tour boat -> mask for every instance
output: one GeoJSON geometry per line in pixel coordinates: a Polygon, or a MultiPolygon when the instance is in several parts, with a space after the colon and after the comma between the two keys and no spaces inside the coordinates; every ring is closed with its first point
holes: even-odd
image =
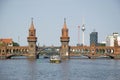
{"type": "Polygon", "coordinates": [[[50,62],[53,63],[60,63],[61,61],[61,59],[59,55],[54,55],[50,56],[50,62]]]}

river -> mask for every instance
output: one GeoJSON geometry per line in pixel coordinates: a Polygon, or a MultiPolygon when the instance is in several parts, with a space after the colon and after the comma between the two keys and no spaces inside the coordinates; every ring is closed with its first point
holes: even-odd
{"type": "Polygon", "coordinates": [[[45,59],[41,57],[40,59],[34,60],[29,60],[25,58],[16,58],[4,60],[0,60],[0,80],[120,80],[120,60],[104,59],[72,59],[64,61],[61,62],[63,63],[57,64],[53,63],[49,63],[49,59],[45,59]]]}

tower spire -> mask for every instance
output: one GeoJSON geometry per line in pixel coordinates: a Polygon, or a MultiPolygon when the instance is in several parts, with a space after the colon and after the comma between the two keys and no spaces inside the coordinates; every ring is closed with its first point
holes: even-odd
{"type": "Polygon", "coordinates": [[[33,24],[33,16],[31,19],[31,23],[33,24]]]}
{"type": "Polygon", "coordinates": [[[62,30],[62,36],[64,37],[68,37],[68,29],[66,23],[66,18],[64,18],[64,24],[62,30]]]}
{"type": "Polygon", "coordinates": [[[64,24],[66,24],[66,18],[64,18],[64,24]]]}
{"type": "Polygon", "coordinates": [[[33,18],[31,18],[31,23],[30,30],[34,30],[35,28],[34,27],[33,18]]]}
{"type": "Polygon", "coordinates": [[[67,29],[65,28],[67,28],[66,22],[66,18],[64,18],[64,24],[63,28],[67,29]]]}
{"type": "Polygon", "coordinates": [[[33,18],[31,18],[31,24],[29,30],[29,36],[36,36],[36,29],[34,27],[33,18]]]}

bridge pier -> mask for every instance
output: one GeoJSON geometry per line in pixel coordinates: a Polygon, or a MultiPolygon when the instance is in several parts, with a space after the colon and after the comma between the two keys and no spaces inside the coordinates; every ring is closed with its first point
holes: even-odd
{"type": "Polygon", "coordinates": [[[96,59],[96,57],[94,56],[88,56],[89,59],[96,59]]]}
{"type": "Polygon", "coordinates": [[[0,56],[0,59],[7,59],[7,57],[5,56],[0,56]]]}
{"type": "Polygon", "coordinates": [[[39,55],[36,55],[36,59],[39,59],[39,55]]]}
{"type": "Polygon", "coordinates": [[[116,54],[118,55],[110,56],[111,59],[120,59],[120,54],[116,54]]]}
{"type": "Polygon", "coordinates": [[[31,54],[27,56],[29,57],[27,58],[32,59],[36,59],[40,58],[36,55],[31,54]]]}
{"type": "Polygon", "coordinates": [[[112,59],[120,59],[120,54],[108,54],[106,55],[112,59]]]}
{"type": "Polygon", "coordinates": [[[114,59],[116,58],[112,56],[108,56],[111,58],[109,59],[114,59]]]}
{"type": "Polygon", "coordinates": [[[120,59],[120,54],[118,55],[116,55],[115,59],[120,59]]]}
{"type": "Polygon", "coordinates": [[[60,55],[61,59],[64,60],[70,59],[70,56],[62,55],[60,55]]]}

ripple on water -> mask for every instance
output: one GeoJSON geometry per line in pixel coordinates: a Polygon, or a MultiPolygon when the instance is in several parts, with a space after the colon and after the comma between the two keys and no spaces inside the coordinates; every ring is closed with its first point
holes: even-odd
{"type": "Polygon", "coordinates": [[[32,61],[31,61],[27,59],[18,59],[4,60],[0,60],[0,80],[120,80],[120,60],[105,60],[97,59],[93,60],[87,59],[72,59],[61,62],[63,63],[57,64],[49,63],[49,59],[45,59],[41,58],[40,59],[32,61]]]}

